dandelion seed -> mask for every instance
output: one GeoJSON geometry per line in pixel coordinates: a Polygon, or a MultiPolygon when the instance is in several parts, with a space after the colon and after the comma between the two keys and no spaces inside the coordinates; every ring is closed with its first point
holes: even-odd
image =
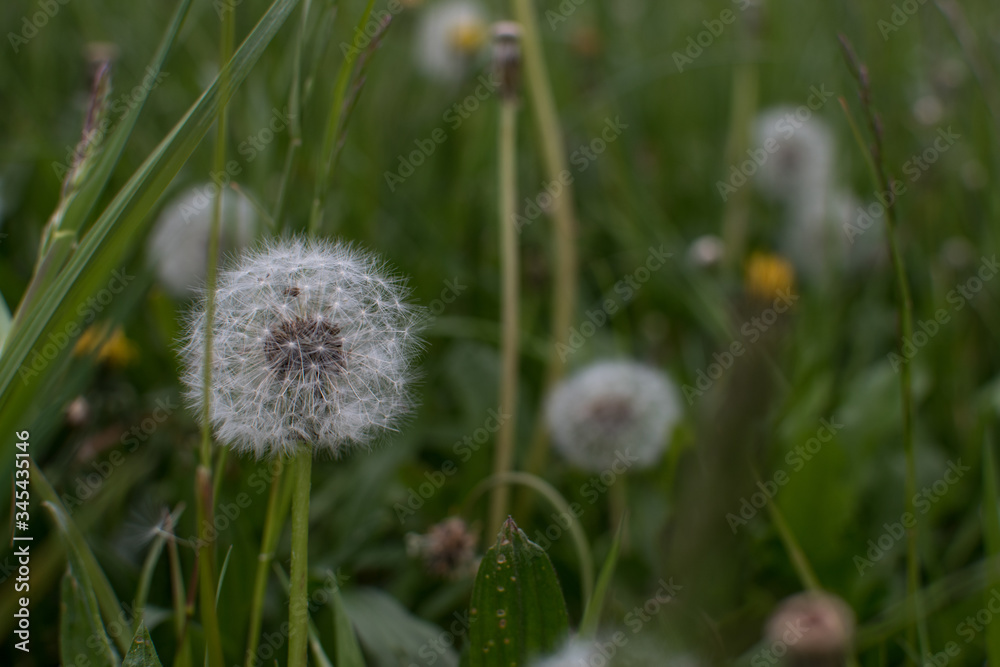
{"type": "MultiPolygon", "coordinates": [[[[207,183],[186,190],[169,203],[158,218],[147,244],[147,256],[154,268],[160,284],[175,298],[182,299],[194,296],[205,281],[209,239],[213,215],[215,184],[207,183]]],[[[253,240],[257,226],[257,215],[251,203],[227,187],[222,194],[222,212],[220,246],[220,254],[237,251],[248,245],[253,240]]]]}
{"type": "Polygon", "coordinates": [[[427,76],[438,81],[453,82],[461,78],[467,71],[471,62],[487,42],[489,28],[485,12],[480,4],[464,0],[448,0],[431,5],[423,11],[419,25],[416,46],[417,63],[427,76]]]}
{"type": "MultiPolygon", "coordinates": [[[[210,420],[220,441],[259,457],[293,453],[300,441],[336,456],[351,448],[364,447],[394,427],[410,406],[409,394],[422,311],[406,302],[408,291],[401,280],[389,277],[377,257],[343,244],[298,240],[266,243],[262,248],[244,253],[233,268],[219,273],[213,331],[213,351],[210,420]]],[[[194,312],[183,350],[189,399],[194,406],[203,403],[203,362],[206,319],[203,299],[194,312]]]]}
{"type": "Polygon", "coordinates": [[[591,365],[557,386],[547,401],[546,418],[555,446],[566,459],[582,469],[597,472],[609,469],[621,455],[629,456],[635,468],[648,467],[656,463],[668,445],[672,430],[682,415],[680,396],[675,383],[662,372],[642,364],[628,361],[606,361],[591,365]]]}

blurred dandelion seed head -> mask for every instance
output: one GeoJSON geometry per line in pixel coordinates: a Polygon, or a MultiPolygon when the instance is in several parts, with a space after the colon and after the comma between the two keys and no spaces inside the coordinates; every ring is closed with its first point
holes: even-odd
{"type": "MultiPolygon", "coordinates": [[[[192,297],[205,282],[210,231],[213,217],[216,186],[212,183],[204,183],[182,192],[164,207],[147,242],[147,258],[153,266],[160,284],[175,298],[182,299],[192,297]]],[[[220,254],[237,251],[251,243],[256,233],[258,223],[256,211],[248,200],[229,188],[222,190],[222,206],[220,254]]]]}
{"type": "Polygon", "coordinates": [[[451,517],[430,527],[426,534],[407,534],[407,552],[412,557],[422,559],[428,572],[438,577],[455,579],[468,575],[474,575],[478,569],[478,559],[476,551],[477,537],[464,520],[458,517],[451,517]]]}
{"type": "Polygon", "coordinates": [[[646,365],[629,361],[605,361],[596,363],[578,372],[555,388],[547,401],[546,418],[555,446],[566,459],[581,469],[597,472],[609,469],[620,456],[626,456],[635,468],[649,467],[657,462],[669,443],[670,433],[682,415],[679,392],[671,379],[663,373],[646,365]]]}
{"type": "Polygon", "coordinates": [[[533,667],[589,667],[595,663],[593,659],[598,658],[607,662],[603,655],[597,652],[592,645],[577,639],[568,642],[556,653],[543,659],[533,663],[533,667]]]}
{"type": "MultiPolygon", "coordinates": [[[[366,446],[395,427],[411,405],[409,395],[422,311],[406,301],[409,293],[403,282],[389,274],[376,256],[340,243],[294,239],[268,243],[241,256],[233,268],[219,273],[214,320],[210,420],[220,441],[260,457],[291,453],[303,441],[336,457],[350,448],[366,446]]],[[[193,312],[183,350],[189,401],[199,407],[203,399],[203,371],[206,319],[204,296],[193,312]]]]}
{"type": "Polygon", "coordinates": [[[811,661],[827,660],[833,665],[835,660],[847,655],[853,642],[855,623],[854,613],[844,601],[830,594],[818,592],[807,592],[790,597],[783,601],[768,621],[765,631],[770,642],[782,641],[787,635],[789,627],[797,629],[797,633],[802,635],[788,645],[788,656],[792,664],[815,664],[811,661]]]}
{"type": "Polygon", "coordinates": [[[422,71],[430,78],[445,82],[456,81],[464,75],[470,63],[485,45],[489,36],[489,26],[484,9],[477,3],[464,0],[449,0],[433,4],[423,11],[419,24],[416,45],[417,61],[422,71]]]}

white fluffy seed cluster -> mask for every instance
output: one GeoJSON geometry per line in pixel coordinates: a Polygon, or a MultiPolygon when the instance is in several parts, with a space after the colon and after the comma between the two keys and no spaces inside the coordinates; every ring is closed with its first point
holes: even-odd
{"type": "Polygon", "coordinates": [[[792,260],[798,273],[811,282],[827,280],[845,270],[856,271],[865,269],[877,262],[883,235],[880,218],[858,239],[847,233],[845,226],[854,222],[860,203],[849,191],[836,187],[835,136],[822,119],[815,115],[803,122],[794,119],[797,110],[786,107],[777,107],[763,111],[755,123],[755,145],[761,147],[778,146],[768,156],[754,176],[754,184],[762,194],[783,204],[787,217],[782,234],[781,251],[792,260]]]}
{"type": "MultiPolygon", "coordinates": [[[[205,183],[184,191],[166,205],[156,222],[147,242],[147,258],[153,266],[160,284],[175,298],[181,299],[193,296],[204,283],[207,269],[207,249],[214,208],[215,184],[205,183]]],[[[251,243],[256,233],[257,214],[249,201],[227,187],[222,194],[222,210],[220,244],[220,254],[237,251],[251,243]]]]}
{"type": "Polygon", "coordinates": [[[649,467],[658,461],[668,444],[672,430],[682,416],[680,395],[675,383],[663,373],[646,365],[629,361],[604,361],[590,365],[564,381],[553,390],[546,404],[546,418],[555,446],[567,460],[584,470],[598,472],[608,469],[623,456],[635,468],[649,467]]]}
{"type": "Polygon", "coordinates": [[[592,646],[580,640],[571,640],[565,644],[563,648],[556,653],[533,663],[534,667],[591,667],[593,658],[600,656],[592,646]]]}
{"type": "Polygon", "coordinates": [[[427,77],[444,82],[452,82],[461,78],[467,71],[471,61],[485,43],[488,33],[486,13],[480,4],[466,0],[446,0],[431,5],[422,12],[415,45],[417,63],[427,77]]]}
{"type": "MultiPolygon", "coordinates": [[[[269,242],[259,249],[244,253],[233,268],[219,273],[212,330],[213,350],[209,418],[219,441],[258,458],[292,453],[301,441],[336,457],[354,447],[365,447],[394,427],[410,407],[409,390],[413,378],[422,310],[406,302],[409,292],[402,281],[391,276],[376,256],[342,243],[296,239],[269,242]]],[[[197,410],[202,403],[204,351],[207,318],[203,296],[191,319],[183,349],[189,400],[197,410]]]]}

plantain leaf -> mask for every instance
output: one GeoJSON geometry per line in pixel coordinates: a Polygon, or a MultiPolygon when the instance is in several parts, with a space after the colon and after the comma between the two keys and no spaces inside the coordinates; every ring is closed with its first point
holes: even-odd
{"type": "MultiPolygon", "coordinates": [[[[214,81],[132,176],[83,237],[64,268],[23,316],[17,328],[6,342],[0,362],[0,403],[6,407],[0,414],[0,428],[10,431],[31,412],[32,404],[45,404],[37,399],[46,378],[57,365],[51,357],[42,357],[39,349],[48,346],[64,352],[81,323],[87,301],[110,280],[109,270],[122,267],[130,252],[143,237],[151,210],[214,122],[219,109],[229,101],[234,91],[244,80],[299,0],[276,0],[214,81]]],[[[0,475],[8,473],[14,459],[12,455],[13,439],[5,439],[0,454],[0,475]]]]}
{"type": "Polygon", "coordinates": [[[134,636],[130,647],[121,667],[162,667],[148,631],[144,623],[140,623],[139,627],[134,636]]]}
{"type": "Polygon", "coordinates": [[[529,540],[509,517],[499,532],[497,544],[488,550],[481,563],[474,586],[470,612],[468,667],[523,667],[534,656],[556,650],[568,633],[568,614],[560,585],[551,562],[544,550],[529,540]]]}
{"type": "Polygon", "coordinates": [[[97,667],[117,667],[118,663],[103,625],[92,591],[88,595],[68,568],[62,579],[60,621],[60,659],[62,665],[72,665],[85,664],[97,667]]]}

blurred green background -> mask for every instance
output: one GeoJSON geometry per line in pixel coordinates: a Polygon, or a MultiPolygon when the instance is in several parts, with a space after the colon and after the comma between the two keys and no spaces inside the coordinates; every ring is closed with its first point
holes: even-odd
{"type": "MultiPolygon", "coordinates": [[[[730,174],[733,129],[747,126],[756,108],[805,104],[811,86],[825,86],[862,117],[853,80],[835,37],[844,32],[869,67],[875,105],[884,125],[886,167],[902,179],[905,162],[933,145],[939,129],[949,127],[962,136],[898,199],[899,236],[919,322],[944,307],[952,316],[912,359],[918,489],[940,479],[952,460],[972,468],[918,519],[932,650],[956,640],[964,649],[956,664],[981,664],[988,630],[966,645],[956,626],[983,607],[997,578],[985,559],[982,456],[1000,408],[1000,287],[990,280],[958,310],[947,297],[997,251],[1000,210],[1000,118],[989,111],[1000,95],[1000,6],[987,0],[961,0],[959,18],[945,16],[954,3],[927,1],[885,39],[878,21],[892,21],[892,3],[770,1],[744,12],[736,2],[583,1],[552,27],[543,12],[561,10],[557,0],[539,1],[540,27],[567,149],[587,144],[614,118],[627,126],[598,158],[573,174],[578,222],[579,322],[661,245],[674,257],[568,360],[571,369],[608,356],[647,360],[689,386],[765,307],[745,281],[743,264],[752,251],[778,252],[786,211],[748,188],[738,200],[747,225],[747,247],[727,266],[701,266],[688,256],[689,244],[703,234],[721,234],[727,209],[715,185],[730,174]],[[738,17],[681,73],[674,56],[727,8],[738,17]]],[[[628,477],[629,546],[618,567],[601,626],[611,630],[667,580],[684,586],[675,601],[654,615],[635,643],[684,647],[719,665],[753,649],[776,602],[804,588],[772,519],[764,510],[733,534],[725,517],[778,469],[790,475],[774,499],[822,585],[851,604],[859,620],[859,660],[864,665],[901,664],[907,651],[905,547],[901,540],[861,575],[855,561],[905,510],[899,379],[886,356],[899,344],[897,299],[891,266],[883,261],[818,284],[796,280],[797,303],[708,392],[691,403],[661,466],[628,477]],[[823,418],[844,425],[800,471],[791,472],[785,455],[815,436],[823,418]]],[[[433,308],[415,415],[399,435],[370,452],[316,464],[310,562],[318,587],[328,569],[341,575],[347,604],[373,665],[447,664],[454,656],[425,648],[467,605],[473,579],[429,577],[419,560],[406,555],[406,536],[460,512],[480,531],[480,552],[495,541],[483,531],[487,501],[468,502],[468,493],[492,471],[492,447],[481,448],[420,507],[400,520],[396,510],[498,406],[500,278],[496,202],[496,99],[487,99],[455,128],[447,111],[475,93],[489,57],[477,59],[462,80],[443,84],[424,77],[413,58],[416,25],[433,0],[396,15],[370,65],[332,178],[323,231],[376,250],[409,279],[417,301],[433,308]],[[441,127],[446,137],[405,182],[389,187],[385,174],[441,127]]],[[[192,500],[199,432],[192,412],[181,405],[175,341],[188,304],[172,299],[155,284],[139,237],[125,271],[138,277],[98,318],[122,326],[135,354],[124,364],[71,354],[20,427],[32,431],[32,453],[60,493],[82,501],[71,510],[122,600],[130,599],[160,513],[186,502],[176,535],[195,534],[192,500]],[[132,452],[119,437],[164,404],[174,406],[132,452]],[[117,450],[125,462],[91,488],[87,481],[117,450]],[[87,420],[66,421],[67,407],[79,396],[90,406],[87,420]]],[[[61,180],[53,169],[77,143],[88,101],[94,49],[113,49],[112,100],[138,85],[174,7],[170,2],[70,1],[27,43],[0,49],[0,293],[13,312],[32,276],[41,230],[59,199],[61,180]]],[[[100,203],[104,206],[218,72],[219,19],[211,2],[197,0],[100,203]]],[[[303,146],[292,169],[282,232],[302,231],[309,216],[318,150],[337,72],[364,3],[314,1],[302,62],[308,85],[301,116],[303,146]]],[[[249,160],[236,149],[287,105],[298,14],[294,13],[229,104],[229,154],[243,166],[235,180],[268,210],[274,205],[291,139],[283,131],[249,160]]],[[[544,215],[521,231],[522,345],[517,460],[526,461],[542,406],[545,361],[551,350],[552,224],[544,215]]],[[[219,535],[219,554],[233,551],[219,604],[227,661],[240,662],[266,496],[252,480],[266,465],[230,456],[220,485],[219,508],[246,491],[255,501],[219,535]]],[[[33,654],[27,658],[11,646],[12,577],[0,584],[1,662],[11,665],[57,662],[58,583],[65,564],[45,514],[34,507],[33,654]]],[[[875,199],[865,160],[836,98],[815,112],[834,134],[836,180],[865,204],[875,199]]],[[[589,478],[553,455],[542,476],[587,509],[580,518],[599,564],[614,535],[606,496],[590,505],[582,490],[589,478]]],[[[522,201],[547,182],[530,105],[520,113],[518,179],[522,201]]],[[[155,571],[147,614],[163,663],[173,659],[168,567],[165,558],[155,571]]],[[[575,623],[581,616],[578,559],[565,535],[549,548],[575,623]]],[[[173,182],[163,200],[210,177],[213,142],[207,137],[173,182]]],[[[531,537],[553,524],[552,509],[539,501],[515,519],[531,537]]],[[[37,2],[0,6],[2,32],[18,34],[37,2]]],[[[236,9],[238,44],[269,5],[243,0],[236,9]]],[[[264,631],[283,623],[286,600],[272,580],[264,631]]],[[[491,19],[510,18],[506,3],[483,4],[491,19]]],[[[181,560],[189,577],[194,553],[181,542],[181,560]]],[[[330,627],[325,607],[316,617],[318,627],[330,627]]],[[[277,560],[288,562],[287,534],[277,560]]]]}

